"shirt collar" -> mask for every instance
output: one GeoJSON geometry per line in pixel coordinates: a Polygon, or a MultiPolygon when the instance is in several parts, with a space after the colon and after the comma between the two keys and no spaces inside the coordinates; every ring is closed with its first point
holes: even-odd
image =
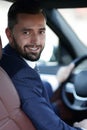
{"type": "Polygon", "coordinates": [[[34,69],[36,65],[36,64],[35,60],[34,62],[27,60],[24,58],[23,58],[26,63],[32,68],[34,69]]]}

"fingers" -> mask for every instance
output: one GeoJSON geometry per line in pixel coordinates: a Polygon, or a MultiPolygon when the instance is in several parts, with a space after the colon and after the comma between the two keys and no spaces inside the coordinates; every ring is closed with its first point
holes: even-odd
{"type": "Polygon", "coordinates": [[[76,64],[72,63],[66,66],[61,67],[58,71],[56,76],[57,76],[58,81],[60,84],[67,80],[75,66],[75,65],[76,64]]]}
{"type": "Polygon", "coordinates": [[[78,127],[82,128],[87,129],[87,119],[85,119],[79,122],[75,122],[73,125],[74,127],[78,127]]]}
{"type": "Polygon", "coordinates": [[[75,66],[75,65],[76,64],[72,63],[68,65],[66,69],[67,75],[68,77],[70,75],[75,66]]]}
{"type": "Polygon", "coordinates": [[[71,69],[69,70],[73,70],[75,66],[75,64],[73,63],[71,63],[67,66],[71,69]]]}

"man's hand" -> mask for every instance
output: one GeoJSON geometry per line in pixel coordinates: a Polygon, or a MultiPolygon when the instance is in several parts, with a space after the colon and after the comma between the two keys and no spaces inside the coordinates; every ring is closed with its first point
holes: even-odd
{"type": "Polygon", "coordinates": [[[79,122],[75,122],[73,125],[74,127],[78,127],[84,129],[82,130],[87,130],[87,119],[85,119],[79,122]]]}
{"type": "Polygon", "coordinates": [[[63,83],[66,79],[67,81],[67,79],[71,73],[74,67],[75,67],[74,63],[72,63],[68,65],[60,68],[57,73],[57,77],[59,84],[63,83]]]}

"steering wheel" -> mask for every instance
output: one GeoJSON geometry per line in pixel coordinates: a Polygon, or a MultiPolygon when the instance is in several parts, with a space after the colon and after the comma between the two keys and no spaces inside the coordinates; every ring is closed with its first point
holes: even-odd
{"type": "MultiPolygon", "coordinates": [[[[75,75],[71,73],[71,74],[67,80],[68,81],[66,81],[62,84],[61,93],[61,94],[63,101],[67,107],[73,110],[78,111],[83,111],[87,110],[87,71],[85,70],[86,71],[81,71],[79,74],[75,75]]],[[[74,60],[73,62],[75,65],[76,68],[80,63],[81,65],[81,62],[87,59],[87,55],[83,56],[74,60]]]]}

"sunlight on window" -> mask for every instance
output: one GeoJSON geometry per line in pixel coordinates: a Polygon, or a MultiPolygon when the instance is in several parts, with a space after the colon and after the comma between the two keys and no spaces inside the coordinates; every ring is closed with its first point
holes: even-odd
{"type": "Polygon", "coordinates": [[[45,47],[41,55],[41,56],[40,60],[44,62],[45,60],[45,62],[50,60],[51,56],[52,56],[54,47],[57,47],[58,45],[58,38],[54,32],[47,26],[46,29],[46,40],[45,47]]]}
{"type": "Polygon", "coordinates": [[[61,13],[68,23],[72,28],[75,32],[84,45],[86,45],[87,47],[87,8],[75,8],[73,9],[59,9],[60,13],[61,13]]]}
{"type": "Polygon", "coordinates": [[[7,13],[9,8],[12,3],[10,2],[8,2],[0,0],[0,33],[2,40],[2,42],[3,48],[8,42],[7,38],[5,34],[5,29],[7,26],[7,13]]]}

